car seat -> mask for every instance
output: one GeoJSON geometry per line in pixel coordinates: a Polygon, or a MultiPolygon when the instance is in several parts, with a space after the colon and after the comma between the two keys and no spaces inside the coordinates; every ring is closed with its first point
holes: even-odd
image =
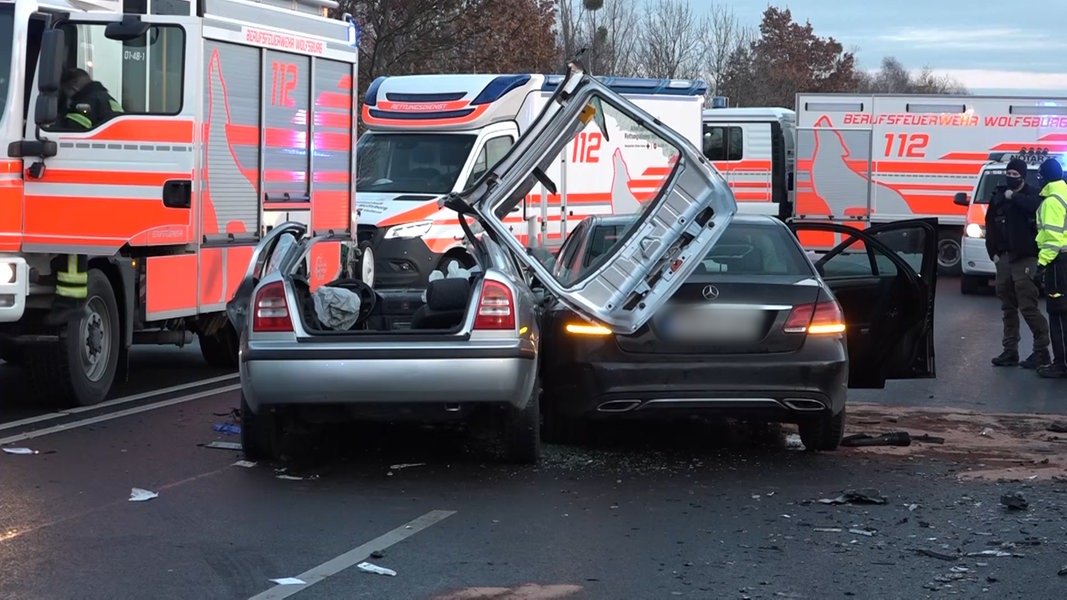
{"type": "Polygon", "coordinates": [[[410,329],[452,329],[461,323],[465,315],[471,292],[471,282],[466,278],[457,278],[453,277],[434,280],[429,283],[426,289],[426,304],[419,308],[411,318],[410,329]]]}

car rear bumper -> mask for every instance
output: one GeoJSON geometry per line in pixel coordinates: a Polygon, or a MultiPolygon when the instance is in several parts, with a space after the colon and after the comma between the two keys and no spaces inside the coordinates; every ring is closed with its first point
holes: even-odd
{"type": "Polygon", "coordinates": [[[793,422],[809,416],[838,413],[844,407],[847,394],[848,370],[847,354],[842,344],[829,340],[817,340],[799,353],[719,357],[712,355],[682,357],[642,356],[639,362],[617,351],[605,359],[560,363],[544,371],[545,397],[556,413],[563,417],[599,419],[677,415],[711,415],[793,422]]]}
{"type": "Polygon", "coordinates": [[[249,407],[254,411],[267,406],[372,406],[377,407],[455,404],[466,406],[477,404],[511,405],[519,409],[526,405],[537,373],[537,353],[523,342],[508,342],[512,345],[440,348],[434,351],[372,350],[357,352],[338,349],[291,347],[284,349],[242,348],[240,370],[242,389],[249,407]]]}
{"type": "Polygon", "coordinates": [[[996,270],[995,264],[989,259],[985,244],[985,240],[976,238],[964,237],[962,244],[961,265],[962,273],[971,276],[984,276],[995,277],[996,270]]]}

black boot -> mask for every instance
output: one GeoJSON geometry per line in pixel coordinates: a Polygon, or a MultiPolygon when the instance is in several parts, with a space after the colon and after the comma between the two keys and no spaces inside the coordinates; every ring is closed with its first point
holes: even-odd
{"type": "Polygon", "coordinates": [[[1039,367],[1051,364],[1051,356],[1046,352],[1035,352],[1019,363],[1019,366],[1026,369],[1035,369],[1039,367]]]}
{"type": "Polygon", "coordinates": [[[1062,364],[1057,364],[1055,363],[1039,367],[1038,367],[1036,371],[1039,376],[1045,378],[1067,378],[1067,367],[1062,364]]]}
{"type": "Polygon", "coordinates": [[[1019,357],[1016,351],[1005,350],[991,361],[994,366],[1013,366],[1019,364],[1019,357]]]}

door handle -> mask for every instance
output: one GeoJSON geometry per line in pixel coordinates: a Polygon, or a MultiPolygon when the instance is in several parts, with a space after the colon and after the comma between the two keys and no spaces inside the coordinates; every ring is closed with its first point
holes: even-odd
{"type": "Polygon", "coordinates": [[[191,192],[192,184],[191,180],[168,180],[163,184],[162,198],[164,206],[170,208],[191,208],[191,192]]]}

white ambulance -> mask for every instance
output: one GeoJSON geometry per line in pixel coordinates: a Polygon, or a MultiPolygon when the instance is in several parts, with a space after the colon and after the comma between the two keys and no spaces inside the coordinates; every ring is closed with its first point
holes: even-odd
{"type": "MultiPolygon", "coordinates": [[[[939,268],[944,274],[958,274],[966,209],[953,202],[956,192],[970,193],[991,152],[1014,152],[1020,148],[1040,146],[1056,153],[1067,151],[1067,98],[866,94],[799,94],[795,97],[796,151],[791,207],[781,207],[780,214],[791,214],[796,219],[844,221],[857,227],[923,217],[937,218],[939,226],[939,268]]],[[[762,134],[752,124],[741,135],[742,151],[734,150],[728,161],[753,164],[770,160],[772,171],[781,160],[755,140],[770,130],[786,131],[777,118],[767,117],[762,134]]],[[[716,117],[717,109],[705,112],[705,129],[730,125],[730,119],[716,117]]],[[[802,238],[806,246],[815,248],[833,245],[834,239],[802,238]]],[[[751,212],[762,209],[738,197],[739,212],[751,212]]],[[[716,162],[721,172],[729,169],[716,162]]],[[[734,187],[735,195],[745,188],[734,187]]]]}
{"type": "MultiPolygon", "coordinates": [[[[358,141],[357,191],[359,196],[357,236],[362,250],[362,276],[379,288],[419,287],[432,271],[472,265],[463,244],[463,234],[455,211],[438,206],[442,196],[468,188],[498,161],[541,111],[563,76],[531,74],[445,74],[381,77],[370,83],[361,112],[366,130],[358,141]]],[[[634,212],[638,205],[621,205],[619,198],[647,199],[669,173],[673,159],[660,140],[637,135],[634,121],[605,107],[607,136],[592,122],[545,173],[547,182],[530,191],[522,208],[506,218],[516,236],[530,247],[553,247],[586,215],[634,212]],[[616,186],[622,186],[631,194],[612,194],[616,186]]],[[[647,112],[648,116],[679,132],[699,150],[701,142],[701,116],[706,84],[700,81],[663,79],[605,78],[601,79],[647,112]]]]}

